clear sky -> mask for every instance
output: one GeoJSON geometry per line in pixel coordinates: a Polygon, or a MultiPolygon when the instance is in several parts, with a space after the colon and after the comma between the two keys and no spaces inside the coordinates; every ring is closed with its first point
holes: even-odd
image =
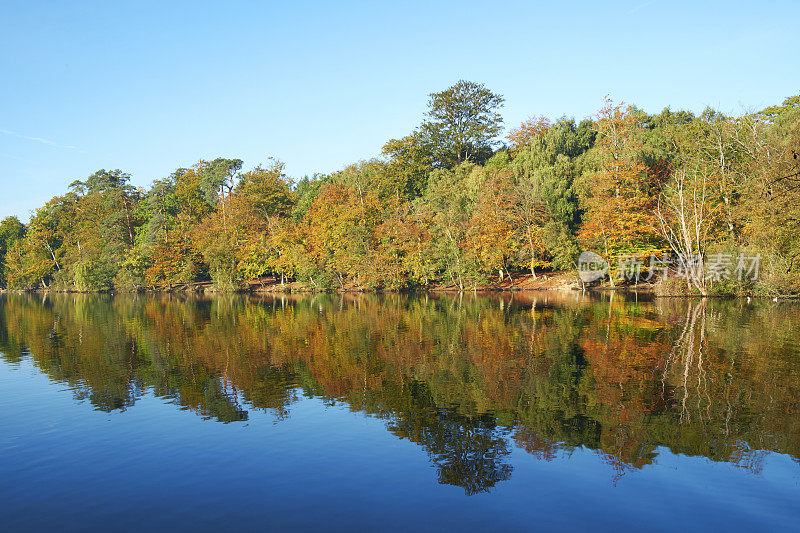
{"type": "Polygon", "coordinates": [[[337,170],[350,163],[376,156],[386,140],[408,134],[423,118],[428,93],[444,89],[461,78],[481,82],[507,98],[503,113],[508,127],[531,115],[588,117],[598,111],[605,93],[654,113],[666,106],[699,112],[708,105],[733,114],[761,108],[800,92],[799,35],[800,3],[796,0],[759,2],[650,0],[567,2],[375,2],[204,2],[0,1],[0,218],[14,213],[26,222],[32,210],[100,167],[131,172],[134,185],[143,185],[202,158],[239,157],[247,169],[273,156],[285,162],[290,177],[337,170]]]}

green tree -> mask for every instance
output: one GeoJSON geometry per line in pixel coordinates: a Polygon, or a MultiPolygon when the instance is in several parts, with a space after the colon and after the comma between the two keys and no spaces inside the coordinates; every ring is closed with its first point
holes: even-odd
{"type": "Polygon", "coordinates": [[[6,257],[9,250],[16,243],[22,239],[25,233],[25,227],[16,216],[8,216],[0,222],[0,287],[7,287],[6,270],[6,257]]]}
{"type": "Polygon", "coordinates": [[[531,268],[552,266],[559,269],[571,269],[578,247],[574,235],[580,221],[579,192],[575,183],[584,166],[585,155],[595,142],[591,121],[585,120],[578,125],[572,120],[563,119],[547,129],[528,137],[528,144],[516,148],[511,166],[516,178],[516,206],[524,234],[521,239],[528,244],[525,258],[531,268]]]}
{"type": "Polygon", "coordinates": [[[503,97],[490,91],[482,84],[461,80],[444,91],[430,94],[427,115],[428,119],[423,122],[420,130],[425,142],[435,147],[437,164],[448,169],[466,161],[481,163],[490,157],[497,137],[502,130],[503,119],[497,110],[502,107],[504,101],[503,97]]]}
{"type": "Polygon", "coordinates": [[[435,270],[445,275],[450,282],[461,290],[468,286],[470,281],[477,281],[475,266],[465,252],[464,242],[470,227],[470,223],[476,202],[474,191],[484,184],[480,175],[472,175],[481,182],[471,187],[470,178],[475,167],[473,163],[463,163],[452,170],[438,169],[431,173],[426,193],[418,202],[420,210],[425,214],[430,226],[430,260],[435,266],[435,270]]]}
{"type": "Polygon", "coordinates": [[[47,288],[53,280],[54,276],[63,272],[69,265],[65,258],[65,253],[68,248],[67,243],[74,221],[74,199],[69,196],[55,197],[36,210],[27,228],[25,237],[12,245],[7,252],[5,273],[9,287],[17,289],[47,288]]]}
{"type": "Polygon", "coordinates": [[[396,183],[396,187],[405,198],[413,199],[422,195],[427,184],[428,174],[432,171],[434,163],[434,147],[427,143],[423,135],[416,131],[413,133],[400,139],[392,139],[383,146],[382,153],[387,159],[386,173],[396,183]]]}
{"type": "Polygon", "coordinates": [[[129,185],[130,175],[117,170],[99,170],[83,181],[75,181],[69,186],[72,190],[68,196],[74,214],[67,236],[65,251],[66,268],[60,271],[57,277],[59,288],[82,291],[110,290],[114,288],[114,281],[129,250],[133,246],[138,227],[141,223],[137,216],[140,191],[129,185]]]}
{"type": "Polygon", "coordinates": [[[240,159],[217,158],[212,161],[204,165],[200,173],[201,177],[200,185],[204,193],[205,198],[209,205],[214,206],[219,202],[224,203],[226,196],[230,195],[235,187],[237,174],[241,168],[243,163],[240,159]]]}

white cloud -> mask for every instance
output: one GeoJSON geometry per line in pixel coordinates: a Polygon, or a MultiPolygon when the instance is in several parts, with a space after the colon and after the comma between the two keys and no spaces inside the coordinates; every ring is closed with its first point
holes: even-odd
{"type": "Polygon", "coordinates": [[[0,133],[1,133],[19,138],[36,142],[56,147],[73,150],[79,150],[76,146],[69,145],[65,145],[46,139],[39,137],[35,137],[24,135],[19,133],[4,129],[0,129],[0,133]]]}

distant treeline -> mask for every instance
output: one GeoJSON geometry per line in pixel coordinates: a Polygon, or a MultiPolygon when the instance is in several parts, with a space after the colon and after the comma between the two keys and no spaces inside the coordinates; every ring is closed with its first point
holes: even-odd
{"type": "Polygon", "coordinates": [[[130,176],[119,170],[100,170],[37,209],[26,226],[13,216],[0,224],[0,285],[9,288],[87,291],[132,290],[209,280],[220,290],[237,290],[246,280],[270,274],[279,280],[295,280],[319,290],[353,287],[380,289],[424,288],[439,282],[466,290],[520,272],[574,269],[580,249],[593,249],[611,262],[621,255],[643,257],[668,253],[705,258],[717,254],[761,254],[759,279],[718,280],[706,276],[702,267],[684,280],[689,290],[702,294],[784,294],[800,292],[800,160],[800,95],[761,111],[733,117],[708,109],[701,114],[667,109],[656,115],[607,99],[595,117],[580,121],[534,117],[508,132],[507,143],[500,143],[503,98],[480,84],[462,81],[442,92],[430,94],[426,120],[408,136],[386,142],[380,157],[356,163],[338,172],[292,181],[276,159],[245,172],[241,160],[220,158],[177,170],[144,189],[129,185],[130,176]]]}

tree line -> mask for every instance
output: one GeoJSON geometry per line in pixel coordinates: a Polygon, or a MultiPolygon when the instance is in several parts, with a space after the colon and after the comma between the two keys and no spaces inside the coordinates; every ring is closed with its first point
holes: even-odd
{"type": "Polygon", "coordinates": [[[379,157],[355,163],[337,172],[292,180],[276,158],[246,171],[240,159],[219,158],[178,169],[143,189],[130,185],[130,175],[119,170],[99,170],[36,210],[27,225],[10,216],[0,223],[0,286],[21,290],[127,291],[169,287],[210,279],[219,290],[238,290],[249,280],[271,276],[276,282],[297,281],[314,290],[356,288],[393,290],[423,288],[442,283],[464,291],[521,273],[574,269],[581,249],[595,250],[613,265],[620,256],[646,258],[673,254],[700,258],[700,268],[684,280],[686,290],[702,294],[797,294],[800,287],[800,96],[788,97],[782,104],[733,117],[708,108],[700,114],[667,109],[651,115],[636,107],[606,99],[595,117],[584,119],[533,117],[509,131],[503,143],[502,97],[478,83],[460,81],[443,92],[430,94],[426,119],[410,135],[386,142],[379,157]],[[762,259],[758,279],[715,279],[706,275],[701,263],[712,254],[758,254],[762,259]]]}

